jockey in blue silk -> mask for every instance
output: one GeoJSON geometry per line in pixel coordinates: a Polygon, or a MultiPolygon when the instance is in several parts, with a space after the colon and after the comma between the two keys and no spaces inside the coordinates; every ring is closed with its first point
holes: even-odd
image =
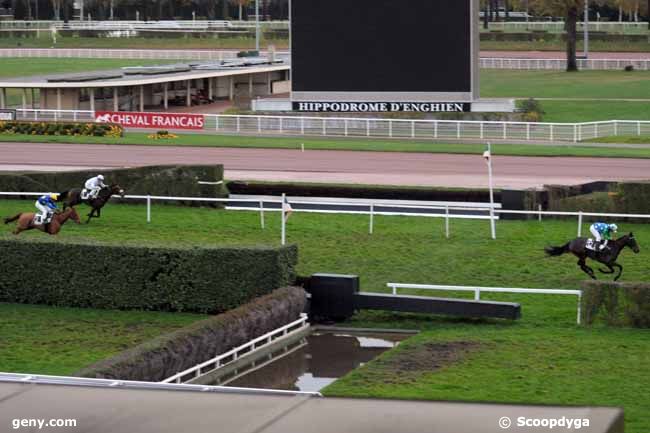
{"type": "Polygon", "coordinates": [[[49,219],[54,210],[58,210],[56,202],[59,198],[59,194],[52,193],[54,194],[46,194],[38,198],[35,204],[36,207],[39,211],[40,220],[41,224],[45,224],[49,219]]]}
{"type": "Polygon", "coordinates": [[[601,222],[596,222],[590,226],[590,231],[594,237],[596,243],[595,248],[596,251],[601,251],[605,249],[607,245],[608,241],[612,239],[612,235],[618,231],[618,226],[615,224],[609,224],[601,222]]]}

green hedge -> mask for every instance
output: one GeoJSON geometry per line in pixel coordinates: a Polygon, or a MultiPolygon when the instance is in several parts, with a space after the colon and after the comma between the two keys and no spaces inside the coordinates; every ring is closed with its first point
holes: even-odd
{"type": "Polygon", "coordinates": [[[223,165],[205,165],[183,166],[152,166],[124,169],[63,172],[31,172],[9,173],[0,174],[0,191],[26,192],[43,191],[51,191],[60,192],[75,188],[80,188],[88,178],[95,176],[100,172],[105,176],[107,184],[118,183],[131,195],[147,195],[206,197],[214,198],[227,196],[228,192],[224,185],[199,184],[198,181],[218,182],[223,180],[223,165]]]}
{"type": "Polygon", "coordinates": [[[650,328],[650,283],[620,283],[600,281],[585,281],[582,286],[583,291],[582,306],[582,319],[584,324],[604,323],[611,326],[628,326],[642,328],[650,328]]]}
{"type": "Polygon", "coordinates": [[[306,295],[302,288],[288,287],[276,290],[270,294],[256,299],[236,309],[192,324],[179,330],[152,340],[88,367],[76,374],[76,376],[128,380],[161,381],[179,372],[205,361],[217,354],[224,353],[253,339],[296,320],[305,309],[306,295]]]}
{"type": "Polygon", "coordinates": [[[124,131],[122,125],[107,123],[79,122],[53,122],[31,121],[5,121],[0,123],[0,134],[16,134],[39,135],[62,136],[85,136],[108,137],[122,137],[124,131]]]}
{"type": "Polygon", "coordinates": [[[109,309],[135,309],[165,311],[183,311],[203,313],[217,313],[229,310],[277,288],[289,285],[296,278],[294,269],[297,262],[297,246],[271,248],[199,248],[185,249],[132,247],[67,243],[48,241],[35,242],[14,240],[0,240],[0,302],[6,302],[109,309]]]}

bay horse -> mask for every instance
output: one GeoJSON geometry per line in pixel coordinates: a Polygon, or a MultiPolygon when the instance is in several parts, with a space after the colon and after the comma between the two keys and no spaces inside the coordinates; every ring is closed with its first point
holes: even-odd
{"type": "Polygon", "coordinates": [[[71,207],[62,212],[55,213],[50,223],[46,224],[34,225],[34,219],[35,213],[29,212],[20,213],[11,217],[4,218],[4,223],[7,224],[17,220],[16,227],[12,234],[18,235],[21,232],[33,229],[37,229],[51,235],[55,235],[59,233],[62,227],[70,218],[78,224],[82,223],[81,222],[78,214],[74,208],[71,207]]]}
{"type": "Polygon", "coordinates": [[[124,198],[125,193],[124,189],[117,184],[112,184],[101,189],[95,199],[82,199],[82,188],[75,188],[61,193],[61,199],[64,200],[64,209],[81,204],[88,204],[91,208],[91,212],[87,215],[88,217],[86,224],[90,222],[91,218],[95,217],[99,218],[101,214],[101,209],[109,200],[114,195],[119,195],[124,198]]]}
{"type": "Polygon", "coordinates": [[[635,253],[639,253],[640,249],[632,232],[615,240],[610,240],[606,249],[602,251],[597,251],[586,248],[588,239],[584,238],[577,238],[569,242],[562,246],[551,246],[545,248],[546,254],[550,256],[559,256],[565,253],[571,253],[578,257],[578,264],[582,270],[586,273],[593,279],[597,279],[595,274],[592,268],[586,265],[586,259],[589,258],[605,265],[609,270],[597,269],[604,274],[614,274],[617,267],[619,273],[615,276],[614,281],[619,279],[623,271],[623,267],[615,261],[624,248],[629,247],[635,253]]]}

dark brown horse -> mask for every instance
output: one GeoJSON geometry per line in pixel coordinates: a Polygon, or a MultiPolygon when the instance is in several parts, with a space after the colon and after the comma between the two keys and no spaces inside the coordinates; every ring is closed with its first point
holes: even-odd
{"type": "Polygon", "coordinates": [[[51,235],[55,235],[59,233],[63,225],[71,218],[78,224],[81,224],[80,219],[78,214],[74,208],[72,206],[66,210],[55,214],[52,218],[51,222],[47,224],[34,225],[34,218],[35,214],[30,212],[21,213],[4,219],[4,223],[8,224],[14,221],[18,221],[15,229],[13,232],[16,236],[23,231],[34,229],[37,229],[51,235]]]}
{"type": "Polygon", "coordinates": [[[118,184],[113,184],[100,189],[98,196],[94,199],[82,199],[82,189],[77,188],[62,192],[61,195],[60,200],[64,200],[64,209],[83,203],[88,205],[91,207],[91,211],[88,215],[87,224],[94,217],[100,217],[101,213],[101,209],[109,200],[114,195],[119,195],[124,198],[125,192],[118,184]]]}
{"type": "Polygon", "coordinates": [[[586,259],[589,258],[605,265],[609,270],[597,269],[604,274],[614,274],[617,267],[618,273],[613,280],[616,281],[620,278],[623,270],[622,266],[616,262],[619,255],[625,247],[631,248],[634,253],[639,253],[640,250],[633,233],[629,234],[608,243],[608,248],[602,251],[597,251],[586,248],[588,239],[584,238],[577,238],[560,247],[545,247],[546,254],[550,256],[559,256],[565,253],[571,253],[578,257],[578,264],[583,271],[588,274],[591,278],[596,279],[595,273],[592,268],[586,265],[586,259]]]}

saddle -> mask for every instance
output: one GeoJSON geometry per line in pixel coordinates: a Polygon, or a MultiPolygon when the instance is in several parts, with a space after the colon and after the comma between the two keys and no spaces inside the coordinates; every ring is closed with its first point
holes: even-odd
{"type": "Polygon", "coordinates": [[[93,198],[92,196],[91,198],[91,190],[89,190],[85,188],[83,188],[81,192],[81,199],[83,200],[87,200],[93,198]]]}
{"type": "Polygon", "coordinates": [[[50,224],[53,218],[54,214],[54,213],[50,212],[47,217],[44,221],[42,215],[38,214],[35,215],[33,219],[33,225],[37,226],[50,224]]]}

